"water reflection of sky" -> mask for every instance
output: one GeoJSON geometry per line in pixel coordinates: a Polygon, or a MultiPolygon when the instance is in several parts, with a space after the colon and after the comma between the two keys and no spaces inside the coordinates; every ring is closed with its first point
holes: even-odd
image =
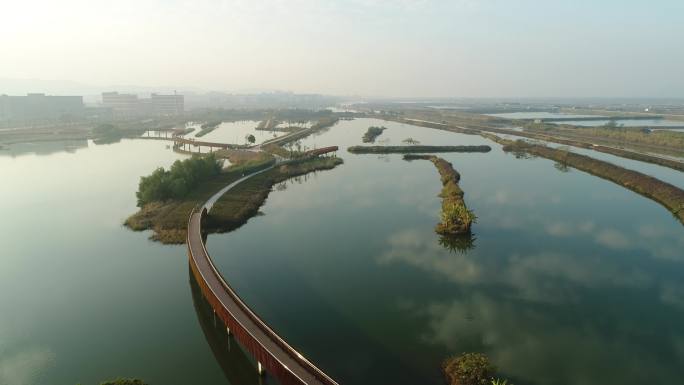
{"type": "Polygon", "coordinates": [[[159,245],[148,240],[149,232],[132,232],[122,226],[124,219],[136,210],[135,193],[140,177],[185,156],[174,153],[162,141],[121,139],[117,144],[95,145],[91,142],[72,153],[61,151],[28,153],[16,157],[0,156],[0,200],[2,247],[0,256],[0,384],[62,385],[93,384],[119,377],[140,377],[151,383],[170,385],[223,383],[225,377],[210,351],[194,314],[188,281],[187,255],[184,247],[159,245]]]}
{"type": "Polygon", "coordinates": [[[676,382],[684,355],[684,288],[680,278],[684,272],[684,229],[662,206],[613,184],[578,171],[559,172],[550,160],[538,159],[517,160],[483,138],[375,120],[340,122],[326,133],[304,140],[306,146],[340,145],[345,164],[332,171],[322,172],[281,186],[262,208],[263,214],[231,234],[209,236],[208,247],[227,279],[250,304],[283,334],[344,383],[441,383],[437,367],[445,356],[463,351],[486,351],[503,372],[520,383],[587,384],[631,384],[676,382]],[[361,143],[361,137],[370,124],[390,127],[377,139],[393,145],[410,136],[424,144],[491,144],[494,150],[487,154],[443,154],[461,174],[466,201],[477,215],[475,249],[453,253],[442,247],[432,229],[439,218],[439,177],[432,164],[424,161],[404,162],[399,155],[351,155],[345,147],[361,143]],[[352,366],[339,357],[355,357],[352,366]]]}
{"type": "MultiPolygon", "coordinates": [[[[684,189],[684,173],[674,169],[649,163],[642,162],[584,148],[572,146],[539,140],[531,140],[513,136],[514,135],[498,135],[510,140],[516,140],[523,139],[535,143],[540,143],[547,146],[555,148],[560,148],[571,151],[575,153],[589,156],[593,158],[609,162],[613,164],[651,176],[684,189]]],[[[665,157],[679,161],[684,161],[684,159],[676,157],[665,157]]],[[[663,157],[665,156],[659,154],[655,154],[656,157],[663,157]]]]}

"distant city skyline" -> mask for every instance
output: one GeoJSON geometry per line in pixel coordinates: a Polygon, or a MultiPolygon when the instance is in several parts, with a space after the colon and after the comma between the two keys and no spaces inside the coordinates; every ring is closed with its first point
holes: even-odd
{"type": "Polygon", "coordinates": [[[499,0],[442,0],[392,1],[366,0],[330,1],[299,0],[235,1],[203,0],[198,1],[124,0],[113,2],[67,0],[59,2],[10,3],[0,15],[0,37],[5,55],[0,63],[0,93],[49,92],[92,87],[92,95],[104,91],[131,91],[122,84],[158,92],[183,91],[211,91],[280,90],[304,93],[385,97],[684,97],[684,51],[679,49],[684,31],[684,2],[674,0],[577,2],[526,0],[511,2],[499,0]],[[43,89],[32,88],[26,79],[41,79],[33,85],[46,84],[43,89]]]}

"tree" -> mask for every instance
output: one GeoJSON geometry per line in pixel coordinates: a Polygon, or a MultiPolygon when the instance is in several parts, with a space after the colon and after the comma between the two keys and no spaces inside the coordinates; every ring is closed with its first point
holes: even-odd
{"type": "Polygon", "coordinates": [[[603,127],[607,129],[615,129],[624,127],[624,125],[622,124],[618,124],[615,119],[610,119],[603,127]]]}
{"type": "Polygon", "coordinates": [[[112,124],[106,123],[104,124],[100,124],[93,129],[94,133],[100,136],[106,136],[114,134],[118,132],[118,128],[114,125],[112,124]]]}
{"type": "Polygon", "coordinates": [[[451,358],[446,361],[443,366],[443,370],[448,383],[451,385],[489,385],[492,377],[496,369],[490,362],[486,355],[479,353],[465,353],[460,356],[451,358]]]}
{"type": "Polygon", "coordinates": [[[247,134],[245,137],[246,141],[251,144],[254,144],[256,141],[256,139],[254,135],[252,134],[247,134]]]}
{"type": "Polygon", "coordinates": [[[410,137],[405,139],[402,142],[406,144],[415,145],[419,144],[420,142],[410,137]]]}
{"type": "Polygon", "coordinates": [[[163,201],[171,199],[178,199],[182,198],[201,183],[220,173],[222,168],[222,161],[216,158],[213,153],[207,156],[196,156],[182,161],[176,160],[168,171],[163,168],[156,169],[153,173],[148,176],[141,177],[137,194],[139,207],[154,201],[163,201]]]}

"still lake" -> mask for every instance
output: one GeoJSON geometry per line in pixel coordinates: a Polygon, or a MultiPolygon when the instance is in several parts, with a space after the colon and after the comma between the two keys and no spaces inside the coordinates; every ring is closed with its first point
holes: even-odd
{"type": "MultiPolygon", "coordinates": [[[[517,159],[483,138],[376,120],[345,121],[302,142],[307,147],[339,146],[344,165],[277,185],[258,215],[233,233],[208,236],[207,248],[225,277],[249,305],[293,345],[342,384],[442,384],[439,365],[448,355],[471,351],[486,352],[504,375],[518,384],[610,384],[677,383],[684,373],[684,227],[660,205],[611,183],[575,170],[562,172],[546,159],[517,159]],[[362,134],[371,125],[388,126],[376,142],[396,145],[409,136],[425,144],[489,144],[494,149],[488,154],[442,154],[459,171],[467,205],[479,216],[470,248],[455,250],[443,247],[433,229],[440,216],[439,175],[428,161],[404,162],[399,155],[352,155],[345,147],[360,144],[362,134]]],[[[249,360],[215,327],[203,301],[193,295],[184,246],[162,246],[146,240],[149,234],[131,232],[120,224],[134,209],[138,177],[181,158],[160,141],[127,140],[99,147],[90,142],[47,151],[0,152],[3,249],[0,264],[0,384],[91,384],[121,376],[135,376],[157,385],[196,383],[246,385],[259,383],[249,360]]],[[[664,178],[678,178],[668,170],[652,169],[664,178]]]]}

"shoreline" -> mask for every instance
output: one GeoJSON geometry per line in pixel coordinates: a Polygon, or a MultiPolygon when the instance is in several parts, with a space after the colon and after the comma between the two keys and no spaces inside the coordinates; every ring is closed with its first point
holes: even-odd
{"type": "MultiPolygon", "coordinates": [[[[203,204],[226,186],[241,179],[244,175],[261,171],[274,165],[275,159],[269,156],[266,160],[262,159],[247,161],[230,166],[217,176],[195,188],[183,199],[147,203],[124,221],[124,226],[134,231],[153,230],[150,239],[165,244],[184,244],[187,236],[187,217],[196,206],[203,204]]],[[[330,157],[315,157],[288,164],[282,164],[251,178],[236,186],[216,201],[209,216],[208,229],[214,229],[210,232],[226,232],[236,229],[245,223],[258,212],[258,208],[264,203],[273,185],[291,178],[312,172],[331,169],[343,163],[342,158],[330,157]],[[233,207],[233,202],[240,202],[244,207],[233,207]]]]}
{"type": "Polygon", "coordinates": [[[466,146],[441,146],[419,145],[411,145],[409,146],[352,146],[347,148],[348,152],[355,154],[374,154],[415,153],[442,153],[449,152],[472,153],[486,153],[491,151],[491,147],[486,145],[466,146]]]}
{"type": "Polygon", "coordinates": [[[496,137],[505,152],[522,152],[548,159],[612,182],[639,194],[656,202],[663,206],[684,226],[684,190],[648,175],[584,155],[562,150],[520,141],[512,141],[496,137]]]}
{"type": "Polygon", "coordinates": [[[433,155],[423,155],[407,154],[402,158],[407,161],[418,160],[427,160],[433,163],[439,174],[442,187],[441,191],[439,195],[442,199],[441,210],[441,221],[435,226],[435,232],[440,235],[447,236],[470,234],[472,225],[476,220],[475,214],[467,208],[464,199],[464,193],[458,183],[460,180],[460,174],[454,169],[452,164],[444,159],[433,155]]]}

